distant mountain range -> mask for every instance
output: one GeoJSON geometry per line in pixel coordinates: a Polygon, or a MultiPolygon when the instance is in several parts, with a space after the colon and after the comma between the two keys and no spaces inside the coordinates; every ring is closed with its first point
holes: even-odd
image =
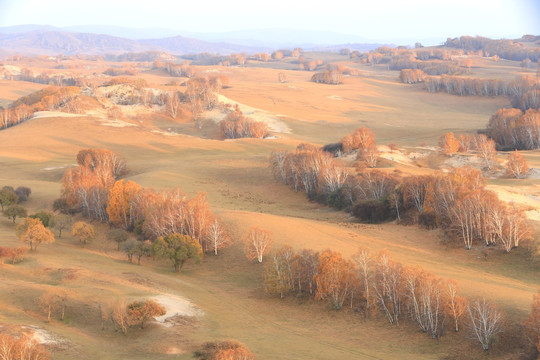
{"type": "Polygon", "coordinates": [[[20,26],[0,27],[0,53],[14,53],[34,55],[79,54],[116,54],[130,52],[140,52],[152,50],[161,51],[179,55],[205,52],[221,54],[267,52],[282,48],[301,47],[306,50],[338,50],[345,47],[354,50],[367,51],[386,44],[369,43],[364,39],[354,35],[317,31],[296,31],[284,29],[264,29],[217,33],[181,33],[173,30],[156,28],[146,29],[135,29],[111,26],[77,26],[62,28],[45,25],[18,25],[20,26]]]}

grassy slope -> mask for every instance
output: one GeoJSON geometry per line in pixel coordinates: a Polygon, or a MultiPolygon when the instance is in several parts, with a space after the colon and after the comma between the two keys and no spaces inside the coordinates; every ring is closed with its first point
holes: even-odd
{"type": "MultiPolygon", "coordinates": [[[[482,127],[488,117],[505,99],[461,98],[439,94],[433,95],[410,89],[389,79],[367,78],[347,78],[347,86],[335,87],[307,83],[307,73],[291,72],[291,84],[278,84],[276,70],[231,69],[231,87],[224,95],[243,103],[283,115],[294,132],[277,141],[244,140],[228,142],[155,134],[143,128],[112,128],[103,126],[93,119],[56,118],[31,121],[0,133],[0,184],[23,185],[33,188],[31,199],[26,205],[32,211],[48,207],[59,194],[62,167],[73,163],[76,152],[83,147],[106,147],[125,155],[131,170],[129,177],[143,185],[157,188],[178,186],[192,194],[199,190],[207,191],[214,210],[225,222],[235,241],[239,242],[251,225],[272,229],[277,243],[322,250],[331,247],[349,256],[360,244],[375,251],[387,248],[393,257],[407,265],[417,264],[444,277],[456,278],[466,296],[487,295],[507,310],[511,319],[520,321],[526,314],[532,295],[540,285],[537,270],[520,260],[520,250],[506,256],[492,251],[485,261],[478,248],[467,252],[459,248],[441,246],[438,232],[388,224],[381,227],[348,224],[346,214],[332,211],[306,201],[304,196],[274,182],[266,165],[266,158],[273,148],[293,148],[301,139],[324,143],[337,140],[352,128],[365,124],[374,128],[378,139],[416,145],[422,139],[434,143],[440,134],[448,129],[461,131],[482,127]],[[415,124],[414,139],[403,139],[404,131],[383,124],[415,124]],[[304,89],[296,96],[281,87],[300,86],[304,89]],[[327,97],[335,95],[356,100],[334,100],[327,97]],[[363,113],[367,121],[363,123],[358,113],[363,113]],[[279,105],[274,108],[269,96],[279,105]]],[[[208,257],[200,267],[188,266],[182,275],[171,274],[168,264],[149,263],[141,266],[127,264],[111,245],[100,240],[83,250],[68,236],[55,244],[41,247],[19,266],[1,266],[0,304],[5,311],[0,312],[0,322],[37,325],[69,340],[74,346],[59,347],[54,358],[148,358],[143,349],[148,345],[155,359],[170,357],[160,354],[174,348],[176,352],[189,351],[203,340],[233,338],[244,342],[263,359],[393,358],[398,351],[403,359],[436,359],[461,343],[461,335],[449,334],[438,343],[421,334],[413,327],[393,328],[378,320],[363,321],[361,317],[346,311],[336,313],[309,301],[299,306],[294,298],[283,302],[263,296],[261,287],[260,266],[245,262],[239,243],[216,258],[208,257]],[[95,300],[121,296],[134,297],[159,293],[185,296],[202,308],[206,315],[199,320],[170,328],[153,325],[144,332],[133,330],[128,336],[130,347],[126,347],[126,338],[109,330],[100,332],[95,300]],[[34,298],[50,287],[73,290],[71,314],[65,324],[44,322],[38,311],[34,298]],[[69,279],[59,269],[75,269],[75,278],[69,279]]],[[[12,225],[5,219],[0,221],[0,246],[17,244],[12,225]]],[[[396,74],[383,72],[381,77],[390,77],[396,74]]],[[[188,352],[179,358],[191,358],[188,352]]]]}

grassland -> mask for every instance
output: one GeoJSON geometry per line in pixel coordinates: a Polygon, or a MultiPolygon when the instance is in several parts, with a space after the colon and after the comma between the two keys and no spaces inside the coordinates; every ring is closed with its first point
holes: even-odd
{"type": "MultiPolygon", "coordinates": [[[[331,86],[308,82],[312,73],[269,68],[201,67],[200,72],[228,75],[231,85],[221,93],[231,100],[272,114],[291,129],[290,133],[279,133],[277,139],[224,141],[208,139],[216,127],[208,123],[201,133],[190,123],[180,124],[157,117],[137,126],[109,127],[97,116],[38,118],[0,132],[0,185],[31,186],[33,194],[25,205],[31,212],[51,208],[52,201],[60,195],[62,173],[75,162],[75,154],[82,148],[95,147],[111,149],[126,157],[130,171],[126,177],[151,188],[178,187],[191,194],[206,190],[214,212],[223,220],[235,244],[217,257],[207,256],[200,266],[188,264],[181,274],[174,274],[169,264],[144,259],[142,266],[132,265],[104,237],[108,226],[98,224],[100,236],[84,249],[68,234],[54,244],[41,246],[21,263],[0,265],[0,324],[37,326],[51,334],[58,342],[50,345],[55,359],[190,359],[192,351],[204,341],[231,338],[244,342],[261,359],[438,359],[450,353],[466,354],[473,358],[485,358],[478,346],[464,342],[462,334],[448,334],[436,342],[410,325],[392,327],[377,317],[367,320],[352,311],[334,312],[318,302],[293,297],[281,301],[263,294],[261,265],[249,263],[243,256],[241,241],[251,225],[271,229],[277,246],[290,243],[294,248],[333,249],[349,256],[361,245],[376,252],[386,248],[394,258],[407,265],[418,265],[442,277],[456,279],[464,296],[487,296],[507,312],[509,321],[520,322],[527,316],[533,294],[540,288],[539,268],[527,260],[524,248],[507,255],[497,250],[477,247],[468,252],[452,244],[442,244],[443,233],[392,224],[376,226],[356,224],[345,214],[309,201],[273,179],[266,160],[273,148],[293,149],[300,141],[322,144],[338,141],[343,135],[360,126],[373,128],[378,144],[394,143],[412,148],[424,143],[434,146],[445,131],[464,132],[482,128],[498,108],[510,105],[505,98],[462,97],[426,93],[420,86],[399,84],[396,73],[379,66],[367,67],[351,64],[363,70],[363,76],[345,78],[343,85],[331,86]],[[131,329],[126,337],[112,331],[110,324],[102,331],[97,304],[119,297],[131,299],[159,295],[186,298],[198,307],[204,315],[175,318],[175,326],[168,327],[155,323],[145,330],[131,329]],[[40,294],[49,289],[66,289],[71,294],[66,320],[47,323],[36,302],[40,294]],[[278,83],[276,73],[286,71],[288,83],[278,83]],[[169,127],[190,135],[166,133],[169,127]]],[[[3,217],[0,221],[0,246],[18,245],[13,224],[3,217]]],[[[31,85],[14,81],[3,88],[0,98],[8,100],[14,91],[28,92],[31,85]]],[[[153,70],[139,74],[153,85],[164,86],[171,78],[153,70]]],[[[535,180],[505,180],[503,186],[526,186],[538,190],[535,180]]],[[[510,355],[495,347],[489,358],[506,359],[510,355]]],[[[527,152],[532,166],[540,166],[538,152],[527,152]]],[[[419,171],[417,167],[388,164],[407,172],[419,171]]],[[[519,71],[515,62],[500,65],[519,71]]]]}

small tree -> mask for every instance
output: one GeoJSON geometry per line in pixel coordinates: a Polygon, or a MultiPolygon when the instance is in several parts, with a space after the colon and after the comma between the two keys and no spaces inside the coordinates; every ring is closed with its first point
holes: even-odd
{"type": "Polygon", "coordinates": [[[503,314],[491,303],[484,298],[482,300],[478,299],[467,306],[470,321],[469,325],[472,338],[479,341],[485,351],[488,351],[490,345],[495,341],[497,334],[503,332],[503,314]]]}
{"type": "Polygon", "coordinates": [[[515,178],[520,178],[524,177],[527,173],[529,169],[527,161],[522,157],[521,153],[517,150],[516,150],[510,154],[508,158],[508,161],[506,165],[506,172],[507,176],[515,178]]]}
{"type": "Polygon", "coordinates": [[[13,223],[15,223],[17,217],[23,218],[27,216],[27,211],[22,206],[16,205],[11,205],[4,211],[4,215],[10,219],[12,219],[13,223]]]}
{"type": "Polygon", "coordinates": [[[63,198],[57,198],[53,203],[53,210],[58,212],[62,214],[70,214],[74,212],[69,203],[67,199],[63,198]]]}
{"type": "Polygon", "coordinates": [[[19,186],[15,191],[15,192],[18,197],[18,203],[23,202],[27,200],[31,193],[31,189],[27,187],[19,186]]]}
{"type": "Polygon", "coordinates": [[[47,316],[47,322],[50,322],[52,313],[60,309],[61,307],[60,301],[61,302],[60,298],[57,294],[49,292],[47,292],[42,295],[39,299],[40,306],[42,310],[47,316]]]}
{"type": "Polygon", "coordinates": [[[0,191],[0,205],[2,209],[2,211],[7,207],[11,205],[17,204],[19,200],[19,198],[12,187],[8,186],[4,186],[0,191]]]}
{"type": "MultiPolygon", "coordinates": [[[[23,260],[23,255],[29,250],[25,247],[21,246],[22,247],[16,247],[12,248],[8,247],[0,247],[0,259],[2,258],[6,258],[10,259],[12,264],[15,264],[23,260]]],[[[0,263],[2,263],[3,259],[1,262],[0,263]]]]}
{"type": "Polygon", "coordinates": [[[156,257],[169,259],[172,263],[176,272],[180,272],[185,262],[189,259],[194,258],[198,264],[202,260],[203,254],[201,246],[197,240],[190,237],[190,236],[178,234],[177,233],[157,238],[152,247],[152,252],[156,257]]]}
{"type": "Polygon", "coordinates": [[[261,264],[263,260],[263,256],[269,252],[272,242],[272,237],[269,231],[261,229],[256,227],[252,227],[249,232],[248,235],[244,241],[244,250],[247,258],[252,261],[256,259],[261,264]]]}
{"type": "Polygon", "coordinates": [[[442,149],[443,153],[446,155],[450,155],[457,152],[459,150],[460,146],[460,145],[459,141],[455,138],[454,133],[450,132],[440,137],[439,144],[442,149]]]}
{"type": "Polygon", "coordinates": [[[131,303],[127,306],[127,311],[128,315],[132,318],[134,323],[140,324],[141,329],[144,329],[145,325],[147,321],[152,319],[157,316],[161,316],[166,314],[165,308],[156,302],[152,300],[147,300],[143,301],[135,301],[131,303]]]}
{"type": "Polygon", "coordinates": [[[203,344],[199,350],[194,353],[195,357],[201,360],[255,360],[255,355],[251,353],[249,349],[245,345],[233,340],[227,340],[220,342],[208,342],[203,344]]]}
{"type": "Polygon", "coordinates": [[[59,238],[61,238],[62,232],[64,230],[69,230],[72,228],[73,224],[73,220],[71,216],[69,215],[63,214],[60,214],[53,216],[49,224],[51,228],[55,228],[58,232],[59,234],[59,238]]]}
{"type": "Polygon", "coordinates": [[[39,212],[38,212],[29,216],[31,218],[35,218],[40,219],[40,220],[46,228],[48,228],[52,227],[51,224],[51,219],[55,216],[51,213],[46,211],[41,211],[39,212]]]}
{"type": "Polygon", "coordinates": [[[129,234],[128,232],[122,229],[116,229],[109,231],[107,234],[107,238],[109,241],[113,241],[117,243],[117,250],[119,251],[121,247],[121,244],[128,240],[129,234]]]}
{"type": "Polygon", "coordinates": [[[124,300],[120,299],[110,307],[110,318],[113,323],[115,330],[120,329],[124,335],[127,335],[127,331],[128,327],[132,325],[133,321],[129,315],[127,310],[127,306],[124,300]]]}
{"type": "Polygon", "coordinates": [[[73,236],[79,239],[79,241],[85,245],[94,239],[96,235],[94,226],[90,224],[80,221],[82,222],[79,222],[75,223],[72,229],[72,236],[73,236]]]}
{"type": "Polygon", "coordinates": [[[30,246],[31,251],[37,250],[37,246],[42,243],[52,243],[55,241],[54,236],[51,231],[45,228],[42,223],[39,219],[27,218],[16,227],[16,232],[19,237],[21,242],[28,242],[30,246]]]}
{"type": "Polygon", "coordinates": [[[218,250],[226,247],[230,245],[230,240],[225,231],[225,230],[219,221],[215,219],[213,224],[210,226],[206,235],[206,241],[207,247],[205,245],[206,251],[213,251],[215,255],[218,255],[218,250]]]}

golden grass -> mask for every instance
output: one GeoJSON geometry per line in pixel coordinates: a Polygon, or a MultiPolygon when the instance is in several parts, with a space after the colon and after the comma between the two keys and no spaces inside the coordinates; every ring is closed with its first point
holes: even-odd
{"type": "MultiPolygon", "coordinates": [[[[336,312],[327,309],[321,304],[292,297],[282,301],[264,295],[261,286],[261,266],[245,261],[240,243],[251,225],[272,230],[277,245],[290,244],[295,248],[334,249],[350,257],[360,245],[377,252],[386,248],[393,257],[406,265],[419,265],[441,277],[457,279],[464,295],[472,296],[486,295],[507,311],[511,320],[520,322],[526,316],[532,295],[540,285],[538,270],[524,260],[524,250],[519,249],[508,255],[489,249],[485,258],[480,245],[467,252],[459,246],[441,245],[441,232],[388,224],[377,226],[353,224],[347,215],[307,201],[304,195],[274,181],[267,165],[267,157],[274,148],[292,149],[302,140],[322,144],[336,141],[358,126],[372,127],[380,144],[395,142],[401,145],[435,144],[442,133],[481,129],[496,109],[508,103],[504,98],[461,97],[427,93],[419,87],[397,83],[397,74],[376,66],[361,68],[366,75],[359,77],[347,77],[343,85],[334,86],[310,83],[310,72],[286,71],[289,83],[277,83],[277,69],[205,67],[199,71],[230,76],[231,87],[222,93],[237,102],[275,114],[291,128],[292,132],[273,140],[246,139],[231,141],[219,141],[184,135],[168,136],[151,130],[166,130],[173,123],[163,119],[146,121],[140,126],[119,128],[103,126],[101,119],[88,117],[35,119],[0,132],[0,185],[32,187],[32,194],[25,206],[32,212],[49,208],[60,193],[60,179],[65,168],[75,163],[75,155],[81,148],[102,147],[113,150],[126,157],[130,170],[128,178],[155,188],[179,186],[190,194],[206,190],[214,211],[224,222],[235,244],[217,257],[208,256],[201,266],[188,264],[181,275],[173,274],[168,263],[143,260],[143,266],[128,264],[113,245],[104,241],[107,225],[99,225],[100,238],[84,249],[68,235],[53,244],[41,246],[19,265],[0,265],[0,323],[36,325],[65,340],[70,345],[53,347],[54,359],[167,359],[175,352],[180,359],[190,359],[192,351],[203,341],[234,338],[244,343],[262,359],[393,359],[436,359],[465,345],[461,334],[448,334],[437,343],[408,324],[396,329],[379,319],[364,321],[361,316],[349,311],[336,312]],[[97,315],[97,303],[118,296],[132,298],[165,294],[185,297],[202,309],[206,315],[170,328],[154,324],[144,331],[134,329],[125,337],[108,329],[102,333],[97,315]],[[67,289],[73,293],[67,321],[46,323],[34,299],[49,289],[67,289]]],[[[0,218],[0,246],[19,246],[13,226],[6,218],[0,218]]],[[[419,161],[423,168],[384,161],[387,167],[413,173],[430,173],[427,161],[419,161]]],[[[158,87],[174,79],[153,71],[139,75],[158,87]]],[[[540,166],[539,152],[526,152],[531,165],[540,166]]],[[[94,71],[110,64],[88,62],[94,71]]],[[[471,357],[482,357],[481,351],[472,346],[471,357]]],[[[186,129],[190,124],[177,124],[177,129],[186,129]]],[[[190,135],[198,135],[197,130],[189,129],[190,135]]],[[[510,186],[523,184],[508,180],[510,186]]],[[[43,61],[39,66],[53,66],[43,61]]],[[[534,189],[535,181],[526,184],[534,189]]],[[[493,358],[506,358],[504,353],[493,358]]]]}

